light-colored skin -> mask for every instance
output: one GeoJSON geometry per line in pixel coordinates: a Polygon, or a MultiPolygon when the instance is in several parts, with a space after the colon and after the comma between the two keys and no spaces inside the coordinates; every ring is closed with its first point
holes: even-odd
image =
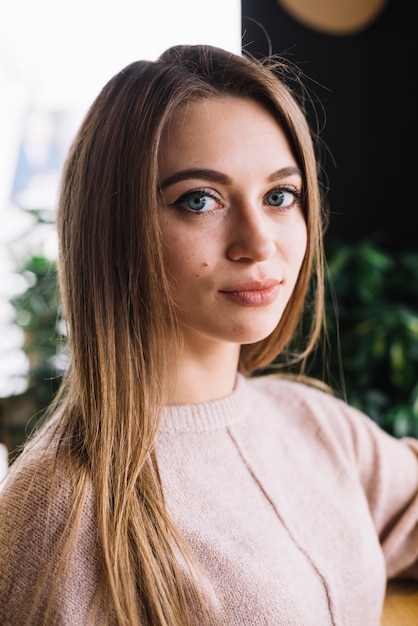
{"type": "Polygon", "coordinates": [[[254,100],[234,97],[211,97],[182,107],[166,128],[161,147],[160,176],[163,198],[159,211],[165,258],[184,341],[183,349],[177,357],[177,375],[170,402],[175,404],[203,402],[224,396],[232,391],[235,384],[240,345],[262,340],[274,330],[292,293],[306,249],[307,231],[300,200],[302,179],[285,134],[271,113],[254,100]],[[199,191],[185,198],[186,192],[199,191]],[[199,212],[190,206],[203,208],[199,212]]]}

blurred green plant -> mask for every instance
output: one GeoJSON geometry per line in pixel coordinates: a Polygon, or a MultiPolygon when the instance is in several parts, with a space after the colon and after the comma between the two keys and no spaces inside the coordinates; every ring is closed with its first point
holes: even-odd
{"type": "Polygon", "coordinates": [[[330,383],[337,387],[350,403],[365,412],[385,430],[398,437],[409,435],[418,436],[418,254],[413,252],[386,252],[369,240],[355,245],[330,240],[327,245],[328,272],[326,304],[329,345],[329,370],[331,374],[330,383]]]}
{"type": "Polygon", "coordinates": [[[17,270],[25,279],[28,285],[26,291],[10,299],[15,311],[14,323],[24,331],[24,342],[23,349],[28,359],[27,388],[23,393],[9,396],[1,401],[0,436],[13,453],[25,440],[30,431],[36,424],[56,393],[66,366],[65,339],[62,330],[59,313],[60,308],[57,287],[56,265],[54,261],[38,255],[29,257],[17,270]]]}

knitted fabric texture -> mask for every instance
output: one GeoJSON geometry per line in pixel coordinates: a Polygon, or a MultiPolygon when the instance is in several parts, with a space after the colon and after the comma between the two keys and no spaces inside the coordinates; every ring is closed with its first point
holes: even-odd
{"type": "MultiPolygon", "coordinates": [[[[413,439],[396,440],[379,429],[370,419],[331,395],[309,386],[271,376],[246,379],[239,375],[236,388],[230,396],[204,404],[165,407],[157,442],[157,453],[169,511],[202,566],[200,583],[213,608],[213,623],[235,626],[379,626],[387,578],[404,575],[418,578],[418,443],[413,439]]],[[[42,583],[45,565],[65,528],[71,491],[64,463],[60,469],[52,508],[47,502],[51,479],[51,446],[45,446],[47,429],[43,430],[35,444],[15,462],[0,493],[0,625],[23,626],[31,609],[34,617],[30,624],[40,624],[47,603],[50,578],[42,583]]],[[[94,509],[94,495],[90,492],[84,508],[79,539],[69,565],[68,577],[51,615],[50,626],[84,626],[92,624],[90,614],[97,583],[102,572],[94,509]]],[[[100,614],[94,623],[100,624],[100,614]]]]}

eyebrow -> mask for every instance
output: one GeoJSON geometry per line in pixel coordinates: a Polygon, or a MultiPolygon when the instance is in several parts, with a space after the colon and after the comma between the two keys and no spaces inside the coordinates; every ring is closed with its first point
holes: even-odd
{"type": "Polygon", "coordinates": [[[278,180],[295,175],[302,177],[302,172],[298,167],[294,166],[285,167],[277,170],[267,177],[267,182],[275,182],[278,180]]]}
{"type": "Polygon", "coordinates": [[[161,190],[180,181],[189,179],[198,178],[227,185],[232,182],[231,178],[226,175],[211,169],[187,169],[176,172],[163,181],[161,185],[161,190]]]}
{"type": "MultiPolygon", "coordinates": [[[[207,169],[198,168],[194,169],[187,169],[176,172],[167,178],[161,183],[160,187],[162,190],[169,186],[181,181],[196,178],[227,185],[232,183],[232,179],[228,176],[215,170],[207,169]]],[[[303,176],[299,168],[294,166],[289,166],[277,170],[268,176],[267,181],[272,182],[294,175],[303,176]]]]}

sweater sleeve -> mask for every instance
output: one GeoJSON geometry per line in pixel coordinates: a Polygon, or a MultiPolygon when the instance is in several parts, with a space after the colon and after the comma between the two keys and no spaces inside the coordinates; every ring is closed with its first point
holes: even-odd
{"type": "Polygon", "coordinates": [[[341,403],[349,427],[352,450],[358,473],[381,544],[386,564],[388,578],[401,577],[409,577],[418,578],[418,441],[410,438],[396,439],[385,432],[369,418],[358,411],[341,403]]]}
{"type": "Polygon", "coordinates": [[[55,481],[52,481],[53,469],[51,454],[22,454],[24,458],[16,460],[0,493],[0,623],[10,626],[38,625],[61,626],[79,626],[96,623],[90,618],[99,579],[97,530],[94,517],[91,490],[87,489],[83,507],[81,524],[70,554],[63,553],[61,539],[66,537],[71,511],[72,494],[71,485],[63,467],[58,467],[55,481]],[[57,594],[52,594],[54,588],[57,594]]]}

